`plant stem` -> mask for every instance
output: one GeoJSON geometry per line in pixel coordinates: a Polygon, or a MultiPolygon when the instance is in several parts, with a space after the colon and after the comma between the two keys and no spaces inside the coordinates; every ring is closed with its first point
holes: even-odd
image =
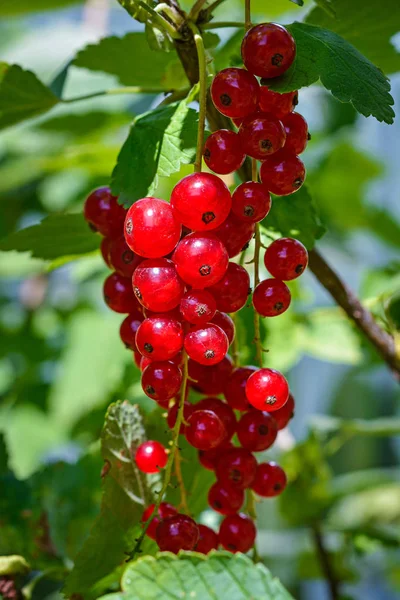
{"type": "Polygon", "coordinates": [[[232,357],[234,366],[237,367],[239,366],[239,353],[240,355],[239,348],[239,346],[240,348],[238,336],[237,325],[236,313],[231,313],[231,317],[235,325],[235,333],[232,344],[232,357]]]}
{"type": "Polygon", "coordinates": [[[200,12],[205,4],[206,4],[207,0],[196,0],[196,1],[193,5],[188,15],[188,20],[189,20],[195,23],[196,22],[200,12]]]}
{"type": "Polygon", "coordinates": [[[151,15],[153,23],[159,25],[163,29],[174,39],[180,39],[181,36],[174,26],[170,22],[165,19],[157,12],[150,6],[141,0],[137,0],[135,3],[145,10],[151,15]]]}
{"type": "Polygon", "coordinates": [[[175,475],[178,481],[180,492],[180,508],[187,514],[189,514],[189,509],[187,501],[187,494],[182,474],[181,468],[181,464],[182,460],[178,446],[175,449],[175,475]]]}
{"type": "Polygon", "coordinates": [[[317,553],[321,567],[321,568],[329,586],[331,598],[333,600],[338,600],[340,596],[340,592],[339,589],[340,583],[335,574],[331,562],[329,554],[325,546],[322,532],[318,524],[315,524],[312,528],[312,532],[317,553]]]}
{"type": "MultiPolygon", "coordinates": [[[[256,346],[256,357],[258,365],[262,368],[263,366],[263,352],[261,344],[260,325],[260,316],[256,310],[253,311],[254,323],[254,331],[255,333],[254,342],[256,346]]],[[[254,290],[260,282],[259,271],[259,264],[260,248],[261,244],[259,224],[257,222],[255,229],[255,239],[254,262],[254,290]]]]}
{"type": "Polygon", "coordinates": [[[245,0],[245,27],[246,31],[251,28],[251,0],[245,0]]]}
{"type": "Polygon", "coordinates": [[[64,103],[70,103],[89,99],[97,97],[112,95],[133,94],[158,94],[163,93],[163,90],[156,88],[145,88],[138,86],[126,86],[128,87],[117,88],[113,88],[108,90],[104,90],[80,96],[64,99],[60,100],[64,103]]]}
{"type": "Polygon", "coordinates": [[[206,58],[203,39],[196,25],[189,21],[188,24],[193,33],[194,39],[196,46],[198,59],[199,73],[199,82],[200,86],[199,97],[199,114],[198,131],[196,153],[196,157],[194,165],[194,172],[201,172],[202,168],[202,156],[204,141],[204,133],[206,116],[207,102],[207,77],[206,58]]]}
{"type": "Polygon", "coordinates": [[[222,28],[244,28],[245,24],[241,22],[229,21],[219,21],[221,22],[216,22],[206,23],[203,25],[201,25],[201,28],[205,30],[217,29],[222,28]]]}

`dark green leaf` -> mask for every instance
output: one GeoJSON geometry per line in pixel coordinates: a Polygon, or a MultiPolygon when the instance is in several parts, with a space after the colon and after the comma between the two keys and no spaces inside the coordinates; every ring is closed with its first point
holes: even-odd
{"type": "Polygon", "coordinates": [[[75,114],[75,113],[59,115],[48,119],[40,123],[38,126],[41,130],[75,136],[79,137],[97,133],[103,129],[114,129],[129,124],[132,118],[132,114],[121,112],[114,114],[106,111],[94,110],[88,113],[75,114]]]}
{"type": "Polygon", "coordinates": [[[59,98],[62,98],[64,88],[68,77],[69,69],[71,65],[71,61],[68,61],[64,67],[60,70],[49,85],[50,90],[59,98]]]}
{"type": "Polygon", "coordinates": [[[290,1],[299,6],[303,6],[304,4],[304,0],[290,0],[290,1]]]}
{"type": "Polygon", "coordinates": [[[204,44],[207,49],[211,49],[217,47],[221,40],[220,39],[219,35],[213,32],[209,31],[205,31],[203,34],[203,38],[204,44]]]}

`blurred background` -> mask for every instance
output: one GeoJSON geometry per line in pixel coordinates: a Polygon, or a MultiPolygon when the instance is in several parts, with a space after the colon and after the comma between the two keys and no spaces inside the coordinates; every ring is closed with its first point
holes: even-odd
{"type": "MultiPolygon", "coordinates": [[[[323,526],[339,579],[344,582],[345,598],[391,600],[400,595],[400,474],[398,467],[400,440],[383,426],[399,417],[399,388],[388,368],[342,314],[310,272],[292,289],[296,298],[289,312],[264,326],[264,345],[269,348],[267,364],[286,372],[296,401],[296,414],[287,431],[282,432],[275,454],[286,467],[293,482],[281,500],[264,502],[259,506],[259,550],[266,564],[298,598],[310,600],[329,598],[308,526],[313,523],[323,526]],[[365,419],[373,425],[349,433],[342,420],[365,419]]],[[[107,273],[98,251],[65,264],[34,259],[28,253],[0,252],[0,423],[9,455],[9,466],[17,478],[0,499],[0,553],[32,554],[32,544],[53,544],[69,566],[98,511],[100,461],[97,443],[108,403],[121,397],[140,404],[146,413],[154,406],[141,392],[138,370],[121,344],[118,333],[121,317],[110,312],[102,301],[102,282],[107,273]],[[23,513],[28,509],[48,515],[53,538],[33,540],[23,513]]],[[[321,85],[301,90],[298,109],[308,121],[312,139],[305,153],[309,187],[327,232],[316,247],[383,323],[385,302],[400,286],[399,120],[392,127],[357,115],[351,105],[338,103],[321,85]]],[[[158,104],[163,97],[137,95],[98,98],[57,107],[43,117],[3,131],[0,136],[0,238],[60,211],[79,212],[86,194],[96,186],[107,184],[133,117],[158,104]]],[[[113,0],[34,2],[0,0],[0,58],[33,71],[48,84],[81,48],[104,37],[143,29],[113,0]]],[[[113,76],[72,66],[63,93],[69,98],[120,85],[113,76]]],[[[268,11],[261,0],[255,0],[252,7],[253,21],[275,19],[282,23],[299,19],[312,5],[310,1],[302,9],[285,0],[277,0],[268,11]]],[[[243,20],[241,1],[229,0],[216,11],[220,20],[243,20]]],[[[174,184],[190,167],[159,184],[158,197],[167,198],[174,184]]],[[[216,54],[237,30],[218,30],[217,47],[208,51],[216,54]]],[[[393,74],[390,81],[398,112],[400,100],[400,75],[393,74]]],[[[53,586],[42,590],[40,598],[61,598],[53,586]]],[[[242,349],[242,361],[248,360],[248,350],[242,349]]],[[[140,55],[126,58],[138,62],[140,55]]]]}

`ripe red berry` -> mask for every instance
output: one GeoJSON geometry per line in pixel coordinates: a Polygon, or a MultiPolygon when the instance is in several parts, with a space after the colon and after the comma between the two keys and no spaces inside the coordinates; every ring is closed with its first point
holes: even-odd
{"type": "Polygon", "coordinates": [[[156,541],[161,551],[169,551],[176,554],[181,550],[192,550],[198,541],[199,535],[198,527],[193,519],[183,514],[179,514],[163,519],[158,525],[156,531],[156,541]]]}
{"type": "Polygon", "coordinates": [[[257,368],[252,366],[247,366],[245,367],[241,367],[234,369],[225,383],[224,390],[224,395],[228,403],[233,409],[241,411],[248,411],[251,407],[247,399],[245,391],[246,384],[248,379],[253,373],[257,371],[257,368]]]}
{"type": "Polygon", "coordinates": [[[277,279],[267,279],[258,284],[253,293],[253,305],[256,311],[263,317],[272,317],[277,316],[285,312],[289,307],[291,300],[291,296],[290,291],[284,282],[277,279]]]}
{"type": "Polygon", "coordinates": [[[143,371],[141,380],[142,388],[146,395],[158,402],[168,400],[174,397],[179,391],[182,381],[182,375],[180,369],[173,362],[167,361],[161,362],[151,362],[143,371]]]}
{"type": "MultiPolygon", "coordinates": [[[[179,403],[177,402],[168,410],[167,421],[168,427],[172,430],[175,425],[179,408],[179,403]]],[[[184,421],[187,422],[189,418],[195,409],[194,405],[189,402],[185,401],[184,403],[183,416],[184,421]]],[[[186,427],[185,423],[182,423],[180,427],[180,434],[185,433],[186,427]]]]}
{"type": "Polygon", "coordinates": [[[109,248],[109,261],[112,268],[122,276],[130,278],[136,268],[144,259],[133,252],[126,243],[124,236],[123,235],[110,241],[109,248]]]}
{"type": "Polygon", "coordinates": [[[230,259],[239,254],[249,243],[255,232],[255,227],[254,223],[244,223],[244,221],[240,219],[231,211],[224,223],[213,232],[223,243],[227,251],[230,259]]]}
{"type": "Polygon", "coordinates": [[[298,92],[296,91],[281,94],[268,89],[268,86],[260,86],[260,94],[259,107],[262,112],[268,112],[274,114],[279,119],[283,119],[281,118],[293,111],[298,102],[298,92]]]}
{"type": "Polygon", "coordinates": [[[249,551],[254,545],[256,537],[256,529],[254,523],[250,517],[240,512],[239,514],[231,515],[225,517],[220,526],[219,535],[219,540],[224,549],[233,553],[240,552],[245,553],[249,551]]]}
{"type": "Polygon", "coordinates": [[[220,178],[213,174],[200,172],[191,174],[185,177],[178,182],[172,190],[170,203],[176,220],[185,226],[195,231],[203,231],[215,229],[224,221],[230,212],[231,204],[231,196],[229,190],[225,184],[220,178]]]}
{"type": "Polygon", "coordinates": [[[188,419],[185,434],[187,440],[191,445],[200,450],[208,450],[218,446],[226,437],[226,431],[223,423],[216,413],[210,410],[195,410],[188,419]]]}
{"type": "Polygon", "coordinates": [[[143,316],[141,315],[139,311],[134,311],[125,318],[120,327],[120,337],[122,341],[128,349],[135,351],[137,350],[136,343],[136,332],[140,325],[143,320],[143,316]]]}
{"type": "Polygon", "coordinates": [[[272,415],[277,425],[278,430],[282,430],[288,425],[289,421],[293,418],[294,414],[295,403],[292,394],[289,395],[287,402],[279,409],[273,412],[272,415]]]}
{"type": "Polygon", "coordinates": [[[260,170],[260,176],[262,181],[270,192],[279,196],[285,196],[295,192],[301,187],[305,179],[305,168],[303,163],[299,157],[284,148],[273,155],[268,157],[261,165],[260,170]]]}
{"type": "Polygon", "coordinates": [[[106,265],[111,269],[112,267],[110,260],[109,252],[111,241],[112,243],[112,238],[110,238],[104,237],[101,242],[100,246],[100,250],[102,255],[102,257],[106,265]]]}
{"type": "MultiPolygon", "coordinates": [[[[151,539],[156,540],[156,531],[157,527],[161,520],[166,518],[177,514],[177,509],[172,505],[168,503],[162,502],[161,503],[158,510],[158,515],[153,518],[146,531],[146,535],[151,539]]],[[[150,518],[154,511],[155,505],[151,503],[145,510],[142,515],[141,522],[144,523],[150,518]]]]}
{"type": "Polygon", "coordinates": [[[124,227],[124,233],[127,244],[134,252],[145,258],[156,258],[164,256],[172,252],[179,240],[181,235],[181,226],[174,216],[171,206],[166,201],[151,197],[146,197],[135,202],[129,209],[126,215],[124,227]]]}
{"type": "Polygon", "coordinates": [[[232,196],[232,211],[241,221],[252,224],[263,220],[269,213],[271,206],[271,200],[269,191],[263,184],[251,181],[240,184],[235,190],[232,196]]]}
{"type": "Polygon", "coordinates": [[[264,258],[264,264],[273,277],[285,281],[293,280],[300,276],[306,268],[308,263],[308,254],[306,249],[302,243],[295,239],[291,238],[281,238],[274,241],[266,250],[264,258]]]}
{"type": "Polygon", "coordinates": [[[294,112],[282,117],[282,124],[284,127],[286,134],[285,150],[293,153],[297,155],[301,154],[306,149],[308,138],[308,126],[306,121],[303,116],[298,113],[294,112]]]}
{"type": "Polygon", "coordinates": [[[215,132],[208,137],[204,147],[203,156],[205,162],[209,169],[218,174],[228,174],[233,172],[241,167],[245,159],[245,154],[242,148],[241,140],[237,134],[230,130],[222,129],[215,132]]]}
{"type": "Polygon", "coordinates": [[[208,450],[199,450],[198,455],[199,461],[202,466],[208,470],[215,471],[216,463],[221,454],[221,451],[230,449],[234,447],[231,441],[225,441],[215,448],[208,450]]]}
{"type": "MultiPolygon", "coordinates": [[[[140,368],[142,372],[144,371],[146,367],[154,361],[150,358],[146,356],[142,356],[139,352],[140,356],[140,368]]],[[[181,367],[182,365],[182,358],[183,360],[182,352],[178,352],[178,353],[173,356],[175,357],[170,358],[168,362],[173,362],[176,366],[181,367]]]]}
{"type": "Polygon", "coordinates": [[[237,425],[237,434],[241,446],[252,452],[258,452],[268,449],[275,442],[277,435],[277,426],[275,420],[268,412],[252,409],[244,414],[237,425]]]}
{"type": "Polygon", "coordinates": [[[122,235],[126,211],[124,207],[118,203],[117,197],[112,195],[109,187],[102,187],[93,191],[86,199],[84,207],[84,215],[85,219],[93,230],[98,232],[104,236],[114,238],[122,235]]]}
{"type": "Polygon", "coordinates": [[[258,465],[254,481],[251,487],[259,496],[266,497],[273,497],[282,493],[286,487],[287,481],[286,475],[283,469],[279,465],[274,462],[270,462],[268,463],[262,463],[258,465]]]}
{"type": "Polygon", "coordinates": [[[246,68],[253,74],[263,78],[272,78],[281,75],[290,67],[294,60],[296,51],[296,47],[295,42],[291,34],[282,26],[272,23],[263,23],[255,26],[248,30],[244,37],[241,49],[243,62],[246,68]]]}
{"type": "Polygon", "coordinates": [[[133,274],[132,281],[134,294],[139,301],[145,308],[155,312],[167,312],[178,306],[185,290],[184,284],[178,275],[174,263],[166,258],[156,258],[142,261],[133,274]]]}
{"type": "Polygon", "coordinates": [[[236,417],[231,407],[226,403],[218,398],[212,397],[208,397],[202,399],[194,405],[194,410],[212,410],[220,418],[224,425],[226,432],[226,436],[225,441],[231,439],[236,431],[236,417]]]}
{"type": "Polygon", "coordinates": [[[231,345],[233,340],[235,336],[235,325],[231,317],[224,312],[216,311],[215,316],[211,319],[211,323],[221,328],[225,333],[228,339],[229,345],[231,345]]]}
{"type": "Polygon", "coordinates": [[[285,129],[280,121],[270,113],[259,113],[261,114],[252,115],[243,120],[238,133],[243,150],[247,155],[259,160],[264,160],[270,155],[274,154],[284,146],[286,137],[285,129]]]}
{"type": "Polygon", "coordinates": [[[131,313],[136,312],[138,303],[133,293],[131,282],[131,280],[120,275],[114,272],[106,278],[103,288],[104,299],[109,308],[115,312],[122,313],[131,313]]]}
{"type": "Polygon", "coordinates": [[[255,112],[257,108],[259,97],[259,84],[255,77],[248,70],[237,68],[226,68],[221,71],[215,76],[211,85],[211,96],[214,104],[219,111],[226,116],[233,118],[245,117],[255,112]]]}
{"type": "Polygon", "coordinates": [[[248,488],[252,483],[255,476],[257,465],[257,461],[251,452],[244,448],[235,448],[222,451],[220,456],[217,461],[215,470],[218,480],[236,488],[243,489],[248,488]]]}
{"type": "Polygon", "coordinates": [[[228,267],[228,254],[221,240],[215,235],[211,233],[205,232],[203,233],[193,233],[188,235],[180,241],[172,257],[179,275],[186,283],[197,289],[202,289],[210,286],[219,281],[225,273],[228,267]]]}
{"type": "Polygon", "coordinates": [[[182,297],[180,304],[180,311],[183,318],[190,323],[196,325],[203,325],[209,322],[215,314],[216,310],[216,301],[211,293],[206,290],[191,290],[182,297]]]}
{"type": "Polygon", "coordinates": [[[240,310],[246,304],[250,290],[250,278],[247,270],[243,267],[233,262],[229,262],[228,268],[224,276],[215,284],[209,288],[216,300],[218,310],[229,313],[236,312],[240,310]]]}
{"type": "Polygon", "coordinates": [[[159,315],[151,318],[146,318],[139,327],[136,336],[136,342],[138,350],[144,356],[151,358],[151,360],[158,361],[168,360],[172,358],[182,349],[184,336],[182,326],[180,322],[168,316],[159,315]]]}
{"type": "Polygon", "coordinates": [[[208,505],[216,511],[224,515],[231,515],[237,513],[244,503],[244,490],[236,488],[217,481],[211,487],[208,494],[208,505]]]}
{"type": "Polygon", "coordinates": [[[141,471],[148,474],[155,473],[166,466],[168,458],[166,451],[163,445],[157,441],[146,441],[137,448],[135,456],[135,461],[138,468],[141,471]]]}
{"type": "Polygon", "coordinates": [[[198,525],[199,535],[198,541],[194,549],[195,551],[204,554],[208,554],[212,549],[217,549],[219,544],[218,535],[211,529],[204,525],[200,524],[198,525]]]}
{"type": "Polygon", "coordinates": [[[287,401],[289,394],[289,389],[287,381],[280,372],[273,369],[266,368],[262,368],[251,374],[247,381],[245,390],[248,401],[251,405],[260,410],[266,410],[271,413],[281,408],[287,401]]]}
{"type": "Polygon", "coordinates": [[[189,359],[188,363],[188,367],[191,387],[200,392],[207,394],[218,394],[222,393],[226,381],[232,371],[233,367],[232,358],[227,354],[222,361],[212,366],[203,365],[195,361],[189,359]]]}
{"type": "Polygon", "coordinates": [[[195,327],[185,335],[184,347],[189,357],[203,365],[212,365],[221,361],[224,357],[228,350],[229,344],[228,339],[225,333],[221,328],[214,324],[209,324],[202,326],[195,327]]]}

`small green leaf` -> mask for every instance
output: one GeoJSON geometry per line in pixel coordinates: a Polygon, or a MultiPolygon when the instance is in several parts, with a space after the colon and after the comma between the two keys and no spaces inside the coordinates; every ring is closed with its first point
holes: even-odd
{"type": "Polygon", "coordinates": [[[0,576],[9,576],[24,575],[30,571],[30,567],[23,556],[15,555],[9,555],[7,556],[0,556],[0,576]]]}
{"type": "Polygon", "coordinates": [[[394,112],[392,108],[394,101],[390,93],[390,84],[384,74],[353,46],[340,36],[331,31],[302,23],[294,23],[287,27],[295,38],[297,50],[294,63],[284,75],[273,80],[268,80],[268,86],[272,89],[281,93],[298,89],[305,86],[309,86],[320,79],[322,84],[339,100],[343,102],[351,102],[357,111],[367,117],[373,115],[377,120],[392,124],[394,119],[394,112]]]}
{"type": "Polygon", "coordinates": [[[297,5],[301,7],[302,6],[304,5],[304,0],[289,0],[292,2],[297,5]]]}

